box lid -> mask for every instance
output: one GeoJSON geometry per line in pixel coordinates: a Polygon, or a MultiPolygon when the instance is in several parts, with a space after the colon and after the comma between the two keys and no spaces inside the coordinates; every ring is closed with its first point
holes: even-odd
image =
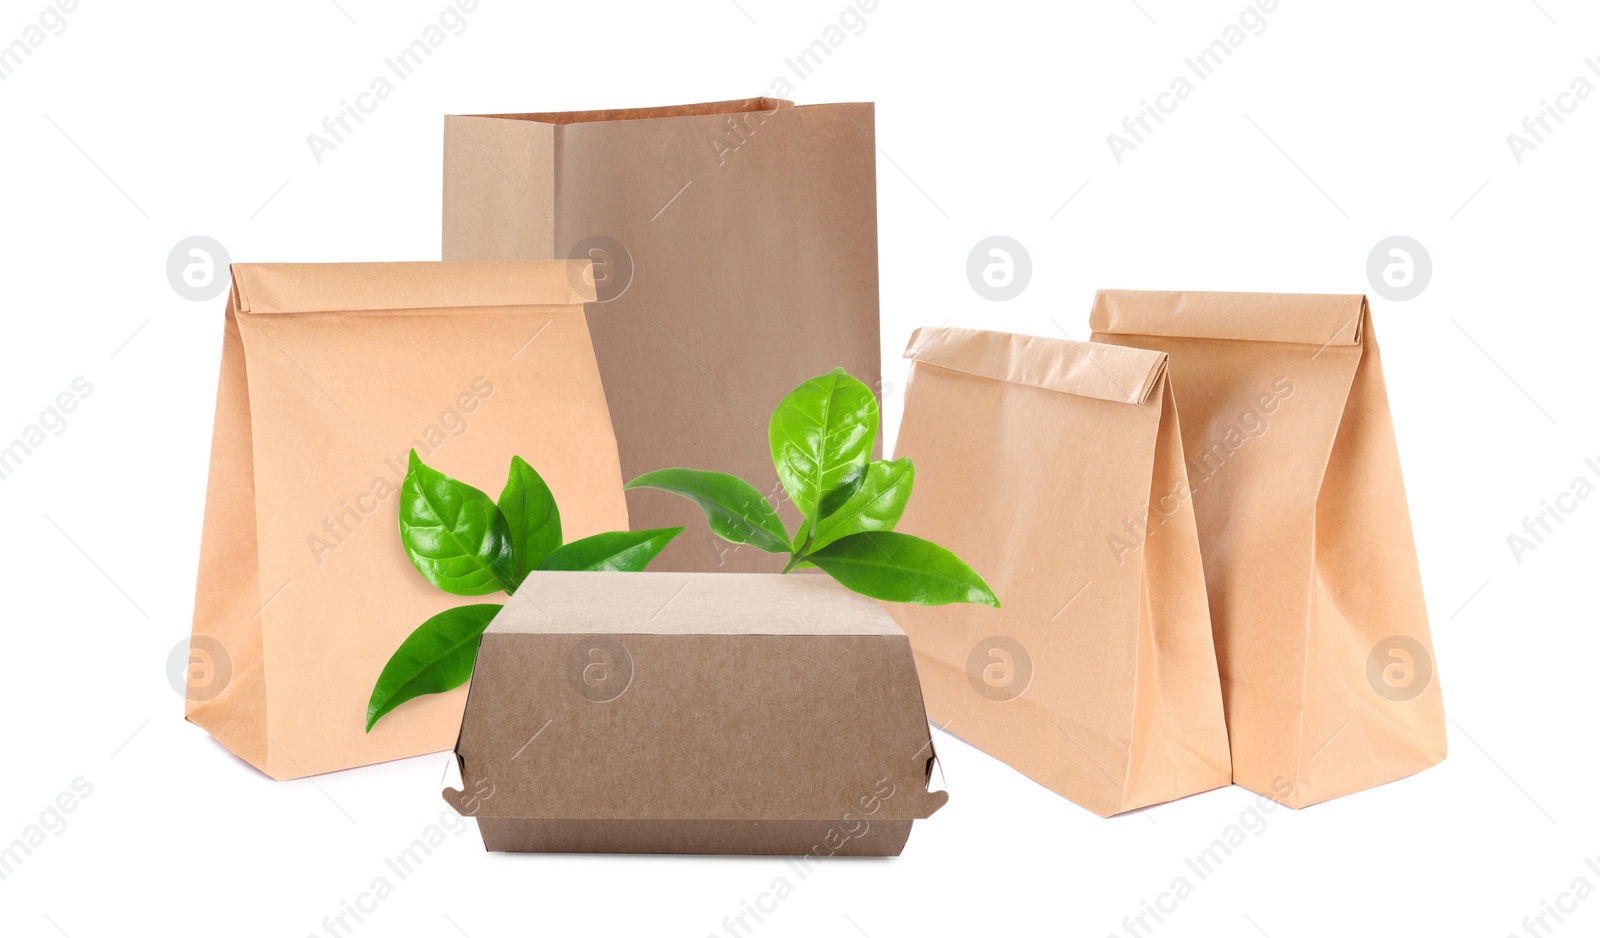
{"type": "Polygon", "coordinates": [[[935,755],[908,639],[880,606],[819,575],[535,572],[526,580],[483,636],[457,747],[465,790],[445,790],[445,800],[464,815],[499,818],[772,820],[925,818],[945,803],[946,793],[926,791],[935,755]]]}

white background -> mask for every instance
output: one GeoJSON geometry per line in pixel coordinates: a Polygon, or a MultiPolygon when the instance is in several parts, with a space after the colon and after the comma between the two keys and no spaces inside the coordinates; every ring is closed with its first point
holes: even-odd
{"type": "MultiPolygon", "coordinates": [[[[1505,137],[1572,83],[1600,53],[1600,14],[1576,0],[1467,3],[1287,1],[1141,145],[1116,163],[1105,139],[1238,17],[1244,0],[926,5],[884,0],[793,95],[800,103],[876,100],[885,378],[899,387],[910,329],[940,322],[1081,338],[1096,287],[1367,293],[1366,256],[1383,237],[1410,235],[1432,255],[1432,282],[1408,303],[1374,299],[1450,722],[1448,761],[1411,779],[1296,813],[1281,809],[1157,928],[1157,935],[1507,935],[1583,878],[1600,889],[1595,746],[1599,497],[1580,502],[1551,539],[1517,563],[1505,538],[1600,460],[1594,393],[1599,97],[1586,100],[1518,164],[1505,137]],[[1033,279],[1016,300],[986,302],[966,283],[967,252],[995,233],[1019,239],[1032,255],[1033,279]]],[[[0,440],[10,441],[80,375],[94,386],[67,423],[0,484],[2,841],[10,842],[79,777],[92,786],[60,831],[0,882],[0,930],[9,935],[316,934],[439,815],[444,754],[289,783],[269,782],[184,721],[165,663],[189,628],[224,302],[183,300],[166,280],[167,253],[187,235],[216,237],[238,261],[436,259],[442,114],[637,106],[755,96],[838,17],[845,2],[529,3],[490,0],[319,166],[304,139],[436,19],[444,0],[292,0],[269,4],[88,2],[0,84],[0,266],[4,316],[0,440]]],[[[963,744],[940,738],[950,806],[917,827],[901,859],[826,863],[756,929],[761,936],[1116,932],[1256,799],[1237,787],[1102,821],[963,744]]],[[[439,849],[355,930],[362,935],[720,934],[723,918],[791,872],[780,860],[486,855],[472,827],[439,849]]],[[[21,36],[45,0],[0,2],[0,44],[21,36]]],[[[1585,898],[1554,934],[1600,932],[1600,898],[1585,898]]]]}

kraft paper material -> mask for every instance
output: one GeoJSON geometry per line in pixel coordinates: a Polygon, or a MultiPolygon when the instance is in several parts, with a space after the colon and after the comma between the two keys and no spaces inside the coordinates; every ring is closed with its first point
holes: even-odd
{"type": "Polygon", "coordinates": [[[1406,777],[1441,761],[1446,754],[1444,716],[1415,548],[1376,336],[1365,296],[1176,292],[1101,291],[1090,316],[1095,340],[1167,352],[1211,605],[1236,782],[1296,808],[1406,777]]]}
{"type": "Polygon", "coordinates": [[[569,540],[628,525],[615,443],[581,304],[594,296],[587,262],[527,262],[235,265],[226,318],[194,619],[186,717],[273,779],[287,779],[447,749],[457,736],[466,689],[410,701],[365,734],[367,697],[389,656],[424,619],[454,605],[497,599],[448,595],[425,581],[407,559],[398,530],[398,495],[411,449],[439,470],[497,496],[513,454],[525,457],[550,484],[569,540]]]}
{"type": "Polygon", "coordinates": [[[915,492],[897,530],[935,541],[953,551],[987,579],[1003,606],[887,606],[911,638],[932,721],[1102,817],[1228,785],[1229,752],[1194,518],[1188,498],[1165,354],[1100,344],[954,328],[925,328],[915,331],[905,354],[912,362],[895,456],[911,458],[916,468],[915,492]]]}
{"type": "MultiPolygon", "coordinates": [[[[600,289],[588,318],[627,480],[661,468],[683,466],[735,474],[768,495],[792,530],[800,516],[784,497],[770,460],[767,427],[771,411],[792,388],[838,366],[876,390],[880,383],[874,107],[869,103],[797,106],[780,99],[754,98],[660,108],[446,117],[444,129],[443,257],[447,260],[576,257],[594,260],[600,289]]],[[[729,544],[709,534],[695,505],[668,493],[637,489],[626,494],[636,528],[687,527],[651,565],[654,570],[775,573],[781,564],[757,549],[729,544]]]]}

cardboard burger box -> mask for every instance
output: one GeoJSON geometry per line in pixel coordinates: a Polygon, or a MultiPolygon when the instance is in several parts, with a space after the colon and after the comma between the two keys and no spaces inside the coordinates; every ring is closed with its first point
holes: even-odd
{"type": "Polygon", "coordinates": [[[908,638],[878,604],[820,576],[765,574],[536,572],[528,578],[483,635],[456,752],[464,788],[444,790],[445,800],[462,815],[477,818],[486,849],[494,851],[892,856],[902,851],[914,819],[926,818],[946,802],[946,792],[928,790],[935,755],[908,638]]]}

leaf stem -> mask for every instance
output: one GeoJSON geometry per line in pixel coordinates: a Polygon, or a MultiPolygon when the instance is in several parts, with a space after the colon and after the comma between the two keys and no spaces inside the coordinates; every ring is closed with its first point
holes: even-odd
{"type": "Polygon", "coordinates": [[[791,551],[791,559],[780,572],[786,574],[790,572],[806,560],[814,538],[814,525],[808,519],[802,521],[802,528],[806,534],[804,543],[797,548],[791,551]]]}

